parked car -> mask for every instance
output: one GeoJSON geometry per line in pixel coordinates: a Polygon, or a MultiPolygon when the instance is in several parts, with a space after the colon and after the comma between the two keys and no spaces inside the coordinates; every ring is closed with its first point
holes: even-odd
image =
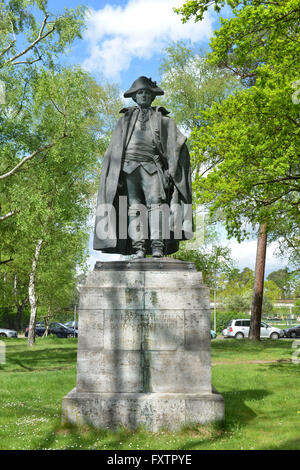
{"type": "Polygon", "coordinates": [[[17,338],[18,336],[17,331],[13,330],[0,328],[0,337],[13,337],[17,338]]]}
{"type": "MultiPolygon", "coordinates": [[[[223,337],[233,337],[237,339],[241,339],[245,337],[247,338],[249,333],[250,323],[250,319],[232,319],[229,323],[226,329],[222,331],[223,337]]],[[[261,322],[260,336],[263,338],[279,339],[279,338],[284,336],[283,330],[271,326],[264,322],[261,322]]]]}
{"type": "MultiPolygon", "coordinates": [[[[76,330],[69,328],[63,324],[58,322],[51,322],[49,326],[49,334],[53,334],[60,338],[74,337],[75,334],[76,338],[78,335],[76,330]]],[[[45,332],[46,328],[46,326],[41,324],[36,326],[36,336],[43,336],[45,332]]],[[[28,335],[29,328],[27,327],[25,333],[26,338],[28,335]]]]}
{"type": "Polygon", "coordinates": [[[211,338],[211,339],[215,339],[217,337],[217,333],[213,330],[210,330],[211,338]]]}
{"type": "Polygon", "coordinates": [[[286,329],[283,330],[284,334],[285,337],[292,338],[300,337],[300,324],[296,325],[296,326],[286,329]]]}
{"type": "Polygon", "coordinates": [[[228,337],[228,332],[227,328],[226,328],[222,330],[221,333],[224,337],[228,337]]]}

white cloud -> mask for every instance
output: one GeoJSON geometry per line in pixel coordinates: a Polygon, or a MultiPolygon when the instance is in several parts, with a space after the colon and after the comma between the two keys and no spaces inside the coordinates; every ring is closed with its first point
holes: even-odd
{"type": "MultiPolygon", "coordinates": [[[[256,255],[257,245],[257,240],[249,240],[239,243],[236,241],[230,241],[226,244],[231,250],[231,257],[237,261],[237,267],[241,270],[246,267],[248,267],[254,270],[255,268],[256,255]]],[[[272,271],[280,269],[284,267],[288,264],[288,260],[283,259],[275,256],[275,253],[278,245],[274,242],[267,245],[266,258],[266,263],[265,268],[266,276],[272,271]]]]}
{"type": "Polygon", "coordinates": [[[83,66],[90,71],[99,71],[108,78],[117,79],[121,71],[127,70],[130,66],[131,60],[135,58],[144,59],[150,59],[155,53],[159,53],[170,41],[189,40],[193,42],[210,39],[213,32],[212,24],[213,20],[211,14],[207,13],[204,20],[200,23],[189,22],[185,24],[181,24],[181,17],[173,12],[173,7],[182,5],[182,0],[129,0],[124,7],[107,5],[102,10],[91,10],[87,20],[87,30],[85,36],[90,54],[88,58],[84,61],[83,66]]]}

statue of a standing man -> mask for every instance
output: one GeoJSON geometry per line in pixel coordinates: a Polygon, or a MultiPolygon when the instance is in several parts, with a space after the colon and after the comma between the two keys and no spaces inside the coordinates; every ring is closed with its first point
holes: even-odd
{"type": "Polygon", "coordinates": [[[94,240],[94,249],[109,253],[136,254],[137,258],[144,258],[146,254],[151,254],[155,258],[178,251],[179,240],[191,239],[193,235],[192,222],[192,200],[190,159],[185,137],[181,133],[172,119],[168,117],[169,112],[164,107],[150,107],[155,97],[164,93],[151,78],[139,77],[125,93],[124,97],[130,97],[136,102],[137,106],[122,109],[120,112],[124,114],[117,122],[109,147],[104,158],[98,195],[94,240]],[[131,228],[136,227],[135,222],[139,216],[141,225],[138,237],[131,228]],[[146,220],[141,217],[142,208],[145,208],[146,220]]]}

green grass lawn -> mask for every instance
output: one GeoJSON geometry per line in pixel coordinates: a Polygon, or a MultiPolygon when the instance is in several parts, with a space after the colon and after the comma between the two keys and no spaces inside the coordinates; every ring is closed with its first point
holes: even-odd
{"type": "Polygon", "coordinates": [[[225,398],[226,410],[225,422],[219,424],[206,426],[196,426],[174,433],[164,431],[153,433],[140,429],[134,432],[122,429],[117,432],[95,430],[89,427],[61,426],[61,411],[62,397],[75,387],[77,343],[77,339],[38,338],[34,347],[28,348],[26,339],[6,339],[6,364],[0,365],[0,449],[111,449],[115,450],[144,449],[179,449],[183,450],[202,449],[281,449],[300,450],[300,365],[291,362],[293,351],[293,340],[263,340],[256,345],[248,340],[212,340],[213,384],[225,398]]]}

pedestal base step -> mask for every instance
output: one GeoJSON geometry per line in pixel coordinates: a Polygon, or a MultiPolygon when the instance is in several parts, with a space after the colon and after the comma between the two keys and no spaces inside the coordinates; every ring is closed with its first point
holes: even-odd
{"type": "Polygon", "coordinates": [[[132,429],[142,426],[153,432],[164,428],[174,432],[189,424],[204,424],[224,419],[224,398],[215,390],[210,394],[144,393],[105,393],[77,392],[76,388],[63,398],[63,423],[70,422],[74,424],[88,424],[98,428],[104,428],[115,429],[121,426],[132,429]]]}

